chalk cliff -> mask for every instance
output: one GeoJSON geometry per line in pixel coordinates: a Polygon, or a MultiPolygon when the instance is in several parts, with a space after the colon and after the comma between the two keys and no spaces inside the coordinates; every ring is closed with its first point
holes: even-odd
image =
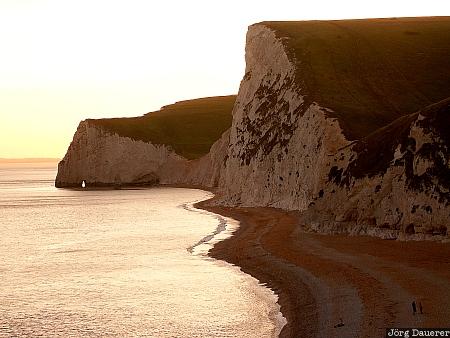
{"type": "Polygon", "coordinates": [[[87,120],[80,123],[64,158],[59,164],[55,185],[59,187],[80,187],[83,180],[89,187],[170,184],[188,184],[209,187],[217,186],[224,165],[231,121],[231,112],[236,96],[225,96],[183,101],[163,108],[159,111],[135,118],[87,120]]]}
{"type": "Polygon", "coordinates": [[[228,150],[228,159],[222,183],[225,197],[223,202],[248,206],[258,206],[262,205],[290,209],[305,210],[325,182],[330,165],[330,154],[334,154],[340,148],[348,144],[336,119],[327,118],[327,109],[314,102],[310,102],[303,92],[302,83],[296,81],[298,69],[288,56],[282,39],[278,38],[273,30],[262,24],[252,26],[247,34],[246,55],[246,73],[242,82],[233,112],[233,119],[228,150]]]}
{"type": "Polygon", "coordinates": [[[165,172],[168,168],[176,168],[172,175],[179,176],[186,165],[187,160],[176,154],[164,145],[154,145],[147,142],[133,140],[127,137],[122,137],[116,134],[111,134],[87,120],[80,123],[65,157],[58,165],[58,173],[56,179],[56,187],[80,186],[84,179],[89,186],[111,186],[124,184],[153,185],[160,182],[159,172],[165,172]]]}
{"type": "Polygon", "coordinates": [[[450,160],[448,128],[450,124],[450,98],[415,113],[396,120],[387,126],[341,150],[332,160],[333,165],[328,174],[328,180],[302,217],[308,228],[321,232],[344,232],[375,235],[387,238],[409,237],[423,238],[427,235],[433,235],[439,238],[448,236],[450,209],[450,160]]]}
{"type": "Polygon", "coordinates": [[[236,206],[267,206],[300,211],[302,224],[314,231],[368,234],[391,238],[432,235],[441,238],[448,236],[450,209],[450,140],[445,131],[450,125],[450,100],[450,79],[447,75],[450,70],[450,18],[411,18],[405,19],[295,22],[267,22],[249,26],[246,47],[246,69],[232,111],[232,122],[215,137],[208,153],[193,159],[184,157],[171,145],[136,139],[87,120],[81,123],[64,159],[60,162],[56,186],[79,185],[82,179],[95,185],[136,184],[190,184],[217,188],[219,197],[215,203],[236,206]]]}
{"type": "MultiPolygon", "coordinates": [[[[307,26],[303,23],[262,23],[250,27],[247,37],[246,54],[247,69],[234,107],[227,163],[221,184],[222,204],[252,206],[268,206],[302,211],[302,222],[310,229],[316,231],[368,234],[391,238],[407,235],[422,238],[424,234],[448,235],[449,201],[449,144],[442,126],[449,126],[449,100],[423,108],[450,95],[450,82],[442,74],[442,69],[437,65],[424,74],[419,57],[415,58],[407,45],[411,36],[423,35],[423,39],[432,40],[434,35],[428,31],[430,25],[435,25],[450,33],[450,19],[406,19],[395,22],[387,20],[361,20],[345,22],[315,22],[307,26]],[[358,43],[344,55],[332,50],[323,51],[323,31],[335,34],[339,44],[358,43]],[[329,70],[327,79],[311,71],[316,68],[329,70]],[[392,52],[405,54],[397,60],[387,60],[392,52]],[[387,74],[376,74],[372,63],[376,63],[379,71],[384,69],[387,74]],[[378,29],[384,29],[393,33],[380,37],[378,29]],[[386,47],[386,53],[376,50],[376,43],[386,47]],[[398,49],[389,42],[388,38],[397,39],[398,49]],[[347,68],[337,71],[333,62],[347,68]],[[317,61],[312,56],[315,52],[323,59],[317,61]],[[328,55],[329,59],[337,58],[328,63],[323,60],[328,55]],[[370,53],[375,55],[362,59],[362,55],[370,53]],[[413,74],[405,81],[403,73],[413,74]],[[315,48],[312,41],[320,41],[315,48]]],[[[450,48],[444,47],[439,57],[419,46],[416,53],[430,64],[440,60],[447,70],[450,65],[444,58],[450,56],[450,48]]],[[[441,48],[449,42],[447,37],[433,47],[441,48]]]]}

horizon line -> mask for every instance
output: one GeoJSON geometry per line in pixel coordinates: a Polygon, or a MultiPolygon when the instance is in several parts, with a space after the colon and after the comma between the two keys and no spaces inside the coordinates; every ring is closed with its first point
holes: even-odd
{"type": "Polygon", "coordinates": [[[61,158],[45,157],[26,157],[12,158],[0,157],[0,162],[4,163],[7,162],[13,163],[28,162],[52,162],[61,161],[61,158]]]}

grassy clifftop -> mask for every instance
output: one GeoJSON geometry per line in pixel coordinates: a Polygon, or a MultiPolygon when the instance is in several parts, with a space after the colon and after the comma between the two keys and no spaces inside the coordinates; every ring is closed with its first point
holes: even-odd
{"type": "Polygon", "coordinates": [[[297,64],[297,81],[306,95],[309,102],[317,102],[322,106],[332,109],[330,115],[338,118],[348,139],[359,139],[384,126],[401,116],[415,112],[450,95],[450,17],[435,17],[433,18],[406,18],[326,21],[266,22],[260,23],[274,30],[277,36],[283,39],[290,58],[297,64]]]}
{"type": "Polygon", "coordinates": [[[118,135],[155,144],[162,144],[171,146],[176,153],[188,159],[196,159],[208,153],[211,146],[231,125],[232,118],[231,114],[236,96],[229,96],[211,97],[178,102],[164,107],[158,111],[149,113],[139,117],[88,120],[92,123],[118,135]]]}

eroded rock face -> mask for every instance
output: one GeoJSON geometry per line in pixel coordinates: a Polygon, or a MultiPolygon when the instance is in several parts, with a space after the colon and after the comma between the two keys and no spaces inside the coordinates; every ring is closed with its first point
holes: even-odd
{"type": "Polygon", "coordinates": [[[302,69],[296,69],[286,53],[283,43],[269,28],[260,24],[250,27],[247,37],[246,56],[247,66],[234,109],[227,163],[221,184],[223,196],[217,203],[232,205],[255,206],[268,206],[303,211],[303,220],[307,228],[316,231],[374,235],[386,238],[410,237],[423,238],[427,235],[442,237],[448,236],[450,174],[448,145],[443,126],[450,124],[446,116],[450,115],[450,109],[446,102],[420,113],[404,116],[366,139],[350,142],[344,136],[338,120],[329,117],[329,109],[309,100],[299,81],[302,69]]]}
{"type": "Polygon", "coordinates": [[[88,186],[154,185],[159,183],[164,184],[190,184],[208,187],[217,185],[223,165],[225,153],[225,148],[228,143],[228,134],[226,133],[213,145],[211,153],[198,160],[189,161],[178,155],[169,148],[163,145],[154,145],[148,142],[138,141],[105,131],[87,120],[80,123],[75,134],[72,142],[64,158],[58,165],[58,172],[55,183],[56,187],[80,187],[83,179],[88,186]]]}
{"type": "Polygon", "coordinates": [[[86,121],[82,121],[79,125],[73,139],[65,156],[58,166],[58,173],[56,179],[56,187],[62,187],[81,186],[81,182],[85,180],[88,186],[107,186],[120,185],[124,183],[131,184],[155,184],[159,182],[158,172],[168,163],[176,163],[183,167],[185,160],[173,153],[166,146],[158,146],[109,133],[86,121]]]}
{"type": "Polygon", "coordinates": [[[255,25],[250,27],[247,37],[246,52],[247,72],[242,81],[234,109],[227,163],[224,178],[221,184],[226,197],[222,203],[237,204],[248,206],[269,206],[290,209],[305,210],[326,179],[330,164],[330,155],[335,154],[338,149],[348,145],[336,120],[326,118],[326,110],[315,103],[309,103],[302,94],[301,84],[295,82],[296,67],[288,58],[282,41],[276,37],[273,31],[263,25],[255,25]]]}
{"type": "Polygon", "coordinates": [[[329,181],[325,184],[322,195],[316,198],[306,213],[309,226],[316,231],[331,232],[342,232],[375,235],[387,238],[409,237],[422,239],[427,235],[442,237],[448,236],[450,212],[450,169],[449,140],[444,126],[449,125],[450,111],[450,99],[431,106],[418,113],[407,116],[386,127],[380,135],[372,135],[345,149],[342,157],[344,161],[338,163],[330,170],[329,181]],[[390,130],[395,131],[397,137],[389,137],[390,130]],[[377,156],[369,154],[377,150],[377,156]]]}

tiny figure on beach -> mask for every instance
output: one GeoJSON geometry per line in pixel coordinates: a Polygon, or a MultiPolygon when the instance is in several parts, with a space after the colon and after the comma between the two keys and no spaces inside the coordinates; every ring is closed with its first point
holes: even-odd
{"type": "Polygon", "coordinates": [[[344,326],[344,324],[342,318],[340,318],[340,322],[338,324],[334,325],[334,328],[336,328],[344,326]]]}
{"type": "Polygon", "coordinates": [[[86,183],[85,180],[83,180],[81,185],[83,189],[84,188],[86,187],[86,183]]]}
{"type": "Polygon", "coordinates": [[[417,310],[416,306],[416,302],[414,301],[413,300],[412,305],[413,315],[416,315],[417,310]]]}
{"type": "Polygon", "coordinates": [[[423,314],[423,309],[422,304],[420,301],[418,305],[419,306],[419,310],[420,314],[423,314]]]}

